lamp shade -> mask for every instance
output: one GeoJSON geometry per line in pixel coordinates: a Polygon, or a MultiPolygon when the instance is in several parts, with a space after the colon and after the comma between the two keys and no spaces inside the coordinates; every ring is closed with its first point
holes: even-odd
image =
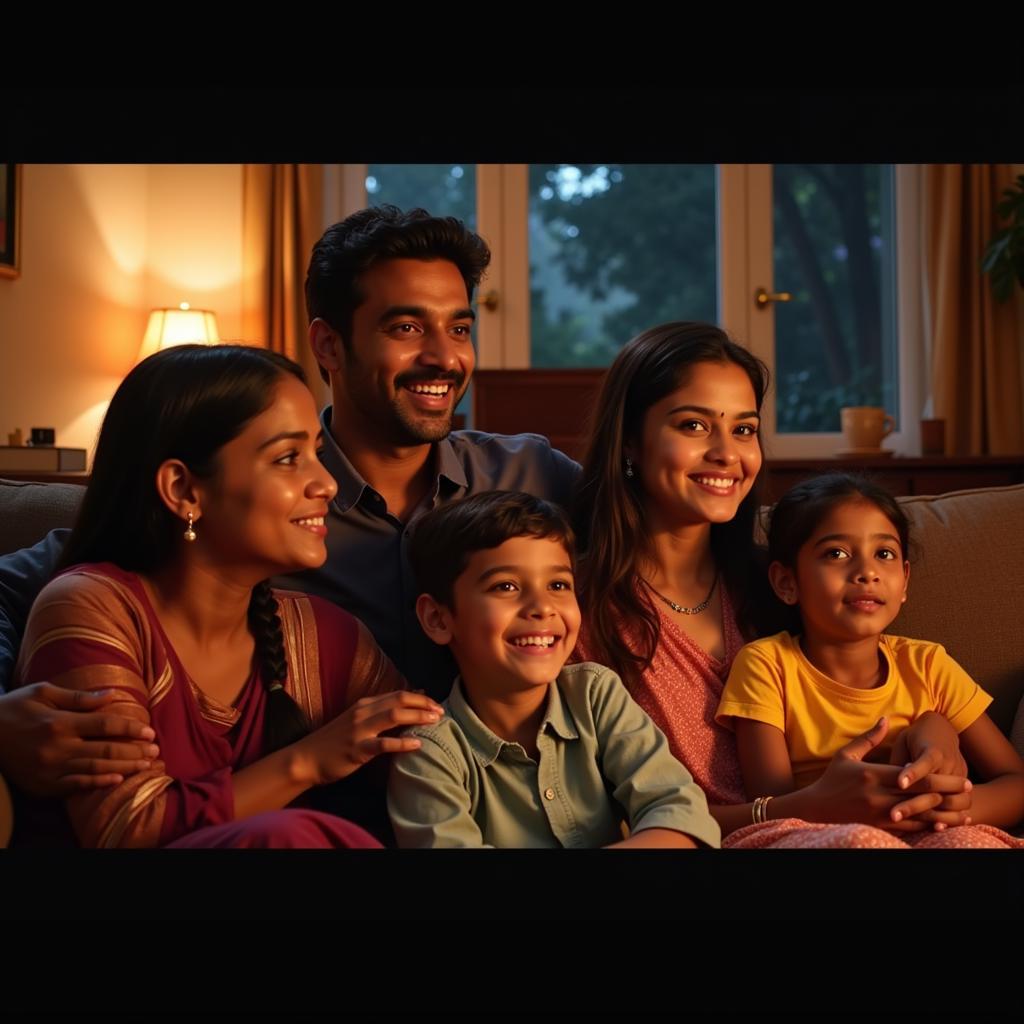
{"type": "Polygon", "coordinates": [[[217,328],[215,315],[211,310],[193,309],[186,303],[182,303],[179,308],[164,308],[151,310],[140,354],[142,359],[164,348],[187,343],[218,344],[220,340],[217,328]]]}

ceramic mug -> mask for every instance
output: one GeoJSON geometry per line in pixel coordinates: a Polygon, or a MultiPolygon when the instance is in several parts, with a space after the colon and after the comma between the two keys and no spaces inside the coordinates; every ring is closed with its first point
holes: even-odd
{"type": "Polygon", "coordinates": [[[882,407],[859,406],[841,408],[841,427],[848,449],[879,449],[883,439],[893,432],[896,426],[894,418],[886,413],[882,407]]]}

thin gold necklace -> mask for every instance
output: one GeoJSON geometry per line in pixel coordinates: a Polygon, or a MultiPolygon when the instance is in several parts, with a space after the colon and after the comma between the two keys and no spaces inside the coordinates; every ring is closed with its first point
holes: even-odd
{"type": "Polygon", "coordinates": [[[712,585],[705,599],[698,604],[692,607],[688,607],[678,604],[662,594],[657,590],[645,579],[641,578],[645,585],[650,589],[652,593],[675,611],[675,612],[687,615],[696,615],[706,610],[709,605],[718,582],[718,573],[716,572],[712,585]]]}

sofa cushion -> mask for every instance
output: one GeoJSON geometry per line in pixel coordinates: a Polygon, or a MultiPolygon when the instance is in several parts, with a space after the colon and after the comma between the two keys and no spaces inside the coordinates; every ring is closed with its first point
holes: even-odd
{"type": "Polygon", "coordinates": [[[894,633],[943,643],[949,652],[994,698],[989,715],[1008,734],[1024,689],[1024,484],[1008,487],[968,490],[936,496],[916,496],[899,499],[911,522],[911,570],[908,600],[890,629],[894,633]]]}
{"type": "Polygon", "coordinates": [[[26,482],[0,479],[0,555],[31,546],[43,538],[51,529],[71,526],[85,490],[84,486],[78,484],[26,482]]]}

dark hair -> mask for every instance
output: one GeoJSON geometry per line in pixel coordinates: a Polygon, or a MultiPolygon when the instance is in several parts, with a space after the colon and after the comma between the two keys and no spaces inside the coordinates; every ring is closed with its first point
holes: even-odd
{"type": "Polygon", "coordinates": [[[551,538],[563,543],[572,560],[574,548],[573,531],[563,511],[555,504],[523,492],[489,491],[462,499],[429,512],[418,521],[410,544],[410,559],[420,592],[428,594],[451,609],[455,582],[464,571],[473,553],[498,547],[506,541],[518,537],[551,538]]]}
{"type": "MultiPolygon", "coordinates": [[[[762,362],[712,323],[672,322],[646,330],[623,347],[605,376],[595,410],[588,448],[574,498],[573,520],[580,546],[581,592],[589,643],[595,660],[613,667],[628,685],[634,685],[653,658],[660,636],[659,617],[648,595],[635,587],[639,561],[653,549],[637,478],[624,475],[624,447],[639,442],[647,410],[684,384],[694,366],[704,363],[733,363],[749,376],[759,413],[768,385],[768,370],[762,362]],[[639,628],[623,630],[623,623],[637,623],[639,628]]],[[[753,537],[760,492],[757,480],[730,522],[710,526],[713,558],[736,605],[738,621],[746,636],[754,634],[754,611],[768,593],[753,537]]]]}
{"type": "Polygon", "coordinates": [[[777,561],[790,568],[795,566],[799,551],[812,536],[817,527],[833,508],[851,499],[865,500],[873,504],[893,523],[900,541],[904,560],[909,557],[910,533],[909,521],[898,501],[885,489],[867,477],[846,473],[830,473],[815,477],[797,484],[782,497],[770,513],[767,530],[769,561],[777,561]]]}
{"type": "MultiPolygon", "coordinates": [[[[420,207],[404,212],[391,204],[361,210],[328,228],[313,248],[305,283],[305,297],[309,322],[319,317],[337,331],[346,347],[350,344],[353,314],[367,297],[360,287],[360,276],[378,262],[395,259],[448,260],[456,266],[464,280],[469,302],[492,257],[487,244],[456,217],[434,217],[420,207]]],[[[321,375],[327,380],[327,375],[321,368],[321,375]]]]}
{"type": "MultiPolygon", "coordinates": [[[[241,433],[247,423],[270,406],[276,384],[287,373],[306,383],[302,369],[284,356],[262,349],[233,345],[184,345],[158,352],[139,363],[124,379],[113,396],[100,431],[90,479],[78,516],[61,558],[60,569],[85,562],[111,562],[128,571],[149,574],[165,566],[182,540],[183,523],[165,507],[154,485],[158,467],[167,459],[180,459],[196,477],[209,478],[216,474],[218,450],[241,433]]],[[[277,603],[266,580],[254,588],[248,615],[263,683],[269,689],[264,740],[272,751],[309,731],[300,707],[277,684],[284,684],[287,667],[277,603]]]]}

